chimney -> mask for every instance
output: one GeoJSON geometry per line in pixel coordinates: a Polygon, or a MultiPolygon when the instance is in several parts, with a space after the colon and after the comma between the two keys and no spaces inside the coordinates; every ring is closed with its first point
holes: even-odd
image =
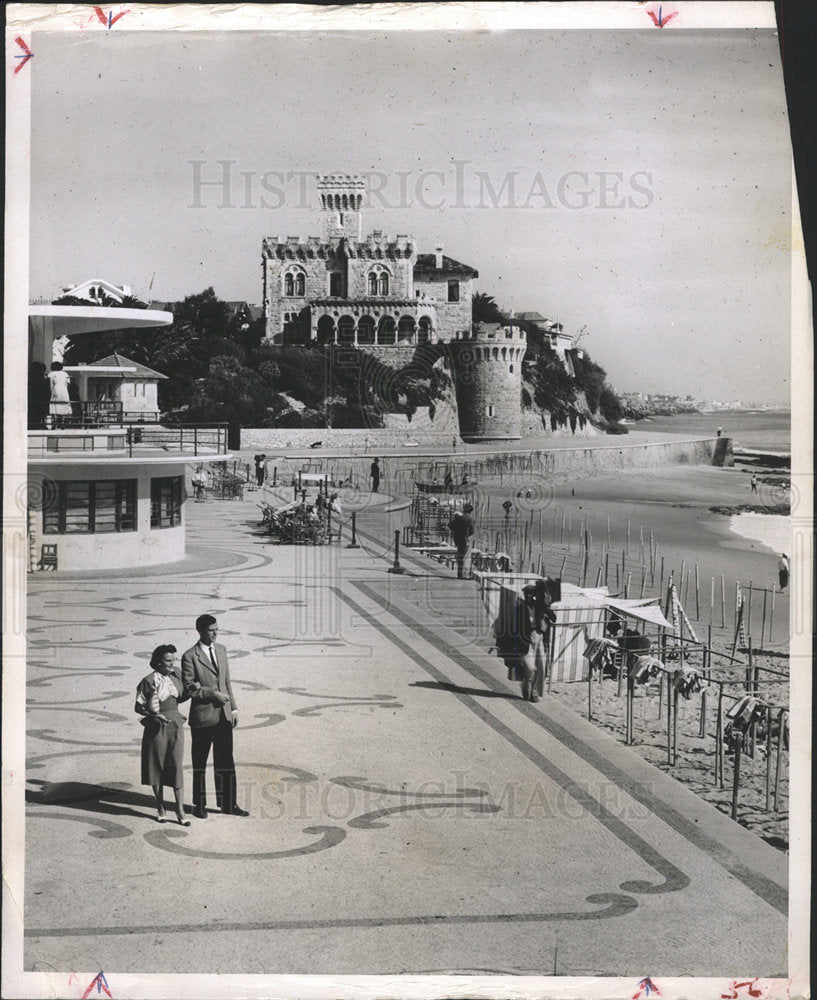
{"type": "Polygon", "coordinates": [[[443,268],[443,246],[439,245],[435,247],[435,268],[439,270],[443,268]]]}

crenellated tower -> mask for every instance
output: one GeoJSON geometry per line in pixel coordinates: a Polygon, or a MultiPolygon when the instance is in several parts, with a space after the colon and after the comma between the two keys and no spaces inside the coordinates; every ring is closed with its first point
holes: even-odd
{"type": "Polygon", "coordinates": [[[359,242],[362,237],[362,210],[366,194],[366,184],[359,176],[343,174],[330,174],[319,177],[317,187],[323,212],[324,224],[324,237],[327,242],[341,238],[359,242]]]}
{"type": "Polygon", "coordinates": [[[461,437],[467,442],[511,440],[520,439],[521,407],[521,368],[527,345],[525,332],[512,325],[484,324],[472,332],[459,334],[446,345],[454,378],[461,437]]]}

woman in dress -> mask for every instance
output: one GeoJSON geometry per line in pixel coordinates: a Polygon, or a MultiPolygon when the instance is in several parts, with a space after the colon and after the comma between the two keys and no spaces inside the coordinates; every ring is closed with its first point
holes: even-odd
{"type": "Polygon", "coordinates": [[[73,412],[69,394],[69,374],[63,370],[62,363],[54,361],[51,365],[51,369],[47,377],[50,387],[50,395],[49,410],[54,427],[63,427],[65,416],[71,416],[73,412]]]}
{"type": "Polygon", "coordinates": [[[142,717],[141,723],[144,727],[141,751],[142,784],[151,785],[156,798],[158,823],[166,820],[162,787],[168,785],[173,788],[178,822],[183,826],[191,826],[184,812],[183,787],[184,718],[178,710],[178,703],[188,699],[191,692],[185,693],[180,676],[174,667],[176,648],[172,645],[159,645],[153,652],[150,662],[153,671],[138,684],[135,708],[142,717]]]}

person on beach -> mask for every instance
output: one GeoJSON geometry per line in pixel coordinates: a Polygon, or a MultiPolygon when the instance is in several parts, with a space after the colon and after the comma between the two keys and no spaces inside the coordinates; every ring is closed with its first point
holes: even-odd
{"type": "Polygon", "coordinates": [[[453,436],[452,441],[452,447],[455,452],[457,448],[457,438],[453,436]]]}
{"type": "Polygon", "coordinates": [[[178,823],[183,826],[191,826],[185,814],[183,784],[184,716],[178,711],[178,705],[190,696],[184,689],[179,675],[174,666],[176,647],[172,645],[160,645],[154,649],[150,661],[152,672],[142,679],[137,687],[135,711],[143,717],[140,721],[144,728],[141,749],[141,784],[151,785],[156,801],[158,822],[163,823],[166,819],[163,792],[164,785],[173,787],[178,823]]]}
{"type": "Polygon", "coordinates": [[[717,436],[719,439],[722,435],[722,428],[720,425],[717,429],[717,436]]]}
{"type": "Polygon", "coordinates": [[[454,484],[453,476],[450,469],[446,471],[444,479],[444,485],[446,489],[452,488],[454,484]]]}
{"type": "Polygon", "coordinates": [[[212,747],[217,807],[224,813],[242,817],[250,815],[236,804],[236,778],[233,754],[233,730],[237,723],[237,709],[231,685],[226,647],[215,642],[218,632],[217,620],[212,615],[204,614],[198,617],[195,624],[200,640],[183,654],[181,664],[182,680],[185,692],[192,699],[189,723],[191,728],[194,817],[201,819],[207,819],[205,780],[208,758],[212,747]]]}
{"type": "Polygon", "coordinates": [[[751,478],[751,493],[757,493],[758,482],[756,475],[753,474],[751,478]]]}
{"type": "Polygon", "coordinates": [[[790,575],[788,558],[786,554],[781,554],[778,567],[779,571],[779,582],[781,590],[785,590],[788,584],[790,575]]]}
{"type": "Polygon", "coordinates": [[[372,492],[376,494],[379,490],[380,478],[381,473],[380,471],[379,460],[376,456],[371,464],[370,471],[370,477],[372,481],[372,492]]]}
{"type": "Polygon", "coordinates": [[[471,539],[474,533],[474,523],[471,515],[474,506],[467,502],[463,507],[461,512],[456,512],[451,519],[448,524],[456,549],[456,556],[458,575],[458,579],[465,579],[465,566],[471,543],[471,539]]]}

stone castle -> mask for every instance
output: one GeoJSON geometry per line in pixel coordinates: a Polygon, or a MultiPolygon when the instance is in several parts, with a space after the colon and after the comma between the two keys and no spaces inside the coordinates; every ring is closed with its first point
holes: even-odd
{"type": "Polygon", "coordinates": [[[420,253],[411,235],[386,236],[378,231],[362,236],[362,209],[368,192],[362,178],[334,173],[318,180],[324,237],[270,237],[263,241],[263,302],[266,339],[273,344],[318,344],[334,352],[348,347],[374,357],[390,369],[419,371],[439,363],[448,369],[454,381],[461,438],[467,441],[509,440],[520,437],[521,393],[521,365],[526,349],[526,336],[517,327],[493,325],[474,331],[471,319],[471,301],[477,270],[445,255],[441,245],[432,253],[420,253]]]}

